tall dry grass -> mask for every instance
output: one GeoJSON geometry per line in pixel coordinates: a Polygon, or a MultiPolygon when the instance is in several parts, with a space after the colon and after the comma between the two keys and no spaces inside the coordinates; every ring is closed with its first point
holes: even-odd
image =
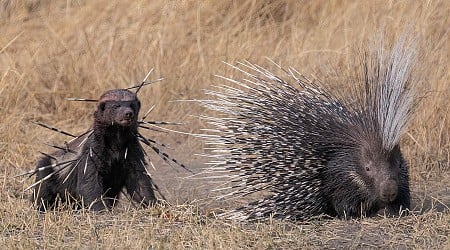
{"type": "MultiPolygon", "coordinates": [[[[449,203],[450,127],[449,106],[450,90],[449,51],[450,4],[446,0],[425,1],[255,1],[89,1],[5,0],[0,2],[0,138],[1,196],[0,200],[1,232],[0,245],[15,248],[58,247],[83,248],[148,248],[259,248],[382,247],[449,248],[450,220],[448,213],[440,213],[449,203]],[[168,102],[172,100],[202,98],[202,89],[221,83],[213,74],[232,76],[236,73],[222,63],[246,60],[268,66],[266,56],[285,66],[293,66],[305,74],[316,73],[329,64],[339,68],[354,57],[353,49],[383,31],[387,40],[391,40],[405,32],[412,32],[418,37],[420,57],[419,72],[423,78],[422,89],[424,98],[402,142],[402,148],[410,164],[412,193],[417,214],[404,219],[368,219],[361,221],[328,221],[305,225],[280,222],[245,224],[230,223],[205,217],[204,208],[193,201],[207,197],[210,185],[178,178],[182,174],[161,164],[153,174],[172,204],[189,204],[168,208],[141,210],[127,209],[103,214],[63,211],[37,216],[22,190],[32,181],[23,182],[10,176],[32,169],[40,151],[49,151],[41,142],[61,143],[67,138],[29,123],[35,119],[78,134],[90,126],[93,104],[68,102],[67,97],[96,98],[106,89],[127,87],[140,81],[150,68],[154,68],[153,80],[163,75],[164,82],[143,89],[140,97],[145,109],[156,104],[152,117],[156,120],[182,121],[186,124],[176,129],[197,133],[205,124],[192,116],[205,112],[199,106],[188,102],[168,102]],[[436,205],[437,209],[427,212],[431,205],[436,205]]],[[[204,160],[192,155],[201,151],[202,143],[186,135],[168,134],[154,134],[156,138],[170,144],[175,149],[170,152],[196,170],[204,160]]]]}

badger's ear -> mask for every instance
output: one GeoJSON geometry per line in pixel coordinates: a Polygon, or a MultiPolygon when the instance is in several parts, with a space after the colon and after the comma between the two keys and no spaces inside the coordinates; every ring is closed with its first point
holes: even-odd
{"type": "Polygon", "coordinates": [[[103,112],[105,109],[105,103],[104,102],[100,102],[97,109],[98,111],[103,112]]]}

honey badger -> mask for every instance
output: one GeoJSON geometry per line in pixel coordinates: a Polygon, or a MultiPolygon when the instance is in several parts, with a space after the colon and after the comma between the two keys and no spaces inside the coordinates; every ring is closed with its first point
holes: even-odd
{"type": "Polygon", "coordinates": [[[94,121],[91,129],[69,142],[65,147],[41,158],[37,165],[33,199],[39,211],[44,211],[50,208],[54,208],[58,197],[63,202],[72,202],[95,211],[109,209],[113,206],[121,191],[124,187],[133,200],[145,206],[153,204],[157,201],[154,191],[156,187],[146,170],[147,164],[144,151],[139,141],[142,141],[149,146],[151,142],[138,133],[138,116],[141,104],[135,93],[125,89],[114,89],[106,92],[101,96],[94,114],[94,121]]]}

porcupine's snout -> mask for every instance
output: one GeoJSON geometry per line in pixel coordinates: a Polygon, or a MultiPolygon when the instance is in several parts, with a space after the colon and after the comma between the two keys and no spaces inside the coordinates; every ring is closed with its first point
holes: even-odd
{"type": "Polygon", "coordinates": [[[394,178],[391,177],[386,180],[381,182],[380,185],[380,199],[385,203],[390,203],[394,201],[397,197],[398,191],[398,181],[394,178]]]}
{"type": "Polygon", "coordinates": [[[365,164],[365,174],[372,180],[371,183],[373,183],[376,197],[376,199],[385,204],[391,203],[397,198],[399,190],[399,182],[400,170],[396,163],[392,161],[378,158],[383,158],[382,154],[377,154],[375,150],[369,151],[375,155],[369,157],[376,160],[369,160],[370,164],[365,164]]]}

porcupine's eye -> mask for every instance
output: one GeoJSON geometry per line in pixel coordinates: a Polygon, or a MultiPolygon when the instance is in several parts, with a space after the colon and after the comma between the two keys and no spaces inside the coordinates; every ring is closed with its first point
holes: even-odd
{"type": "Polygon", "coordinates": [[[372,172],[371,171],[371,163],[367,164],[364,166],[365,171],[368,173],[372,172]]]}

